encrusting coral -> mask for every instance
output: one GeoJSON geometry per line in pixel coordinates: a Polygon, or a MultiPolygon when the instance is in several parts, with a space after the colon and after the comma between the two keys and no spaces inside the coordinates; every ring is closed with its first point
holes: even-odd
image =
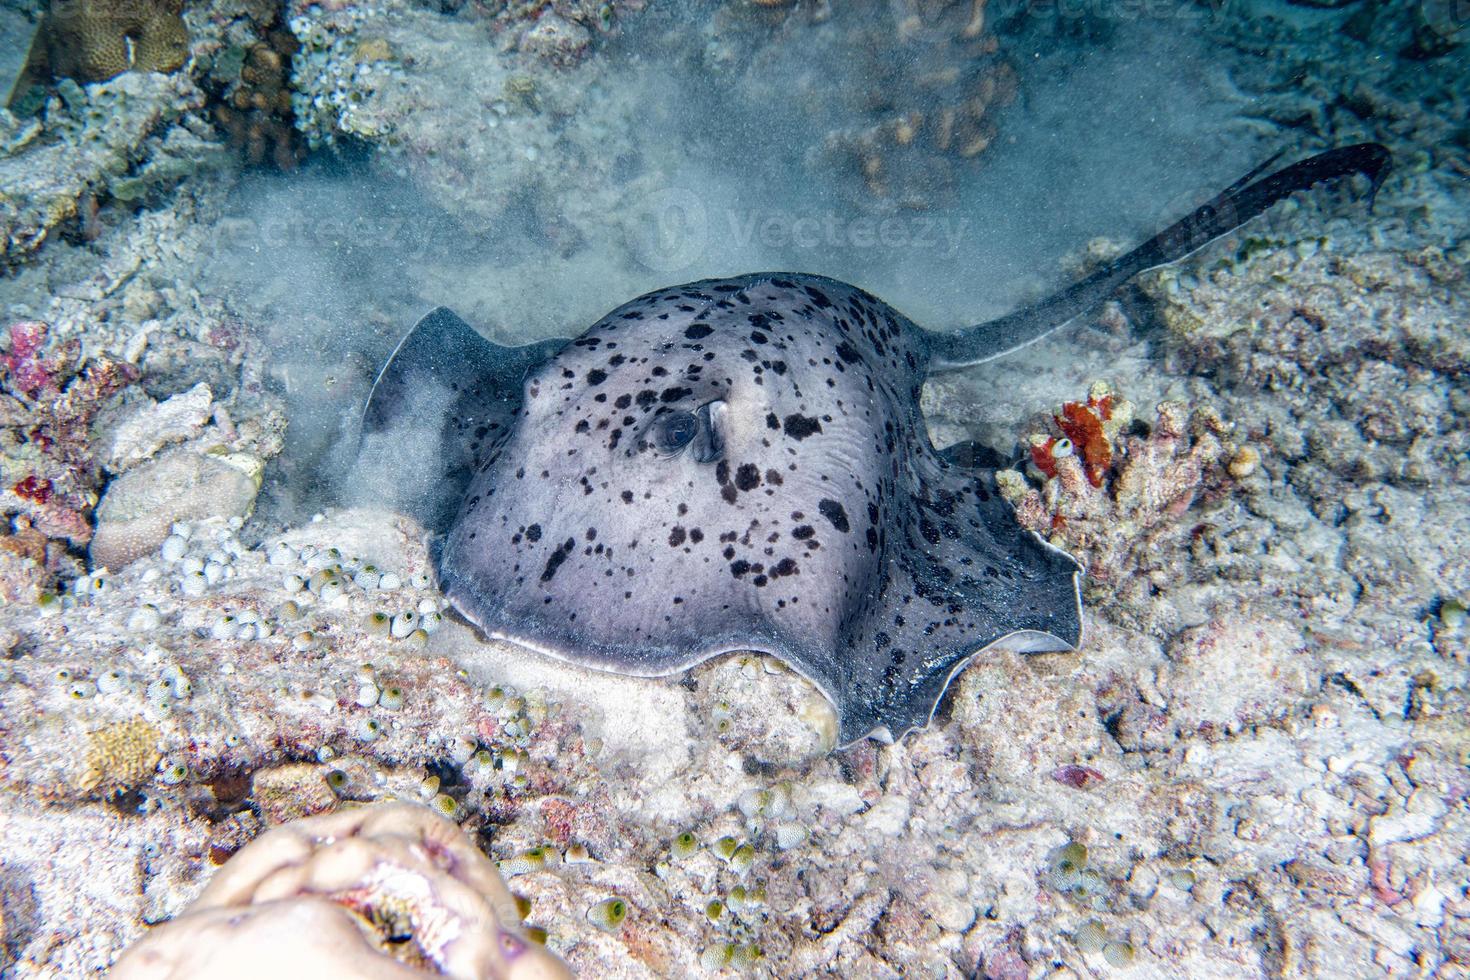
{"type": "Polygon", "coordinates": [[[138,373],[131,365],[97,356],[85,361],[76,340],[48,345],[49,325],[38,321],[20,321],[9,328],[9,349],[0,358],[0,512],[11,519],[10,534],[0,539],[9,553],[38,564],[43,582],[61,571],[76,572],[65,555],[65,546],[83,546],[93,537],[88,515],[95,503],[101,473],[89,438],[92,422],[115,394],[135,381],[138,373]]]}
{"type": "Polygon", "coordinates": [[[277,969],[290,976],[373,978],[413,978],[427,974],[463,978],[511,978],[515,980],[551,980],[572,975],[563,962],[521,932],[516,902],[493,865],[455,825],[418,804],[389,804],[349,809],[281,826],[259,837],[227,862],[188,911],[149,933],[119,960],[111,975],[118,980],[171,977],[256,978],[277,969]]]}

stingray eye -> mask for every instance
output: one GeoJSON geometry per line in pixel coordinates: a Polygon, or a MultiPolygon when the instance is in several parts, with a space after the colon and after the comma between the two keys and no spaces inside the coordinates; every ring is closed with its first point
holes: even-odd
{"type": "Polygon", "coordinates": [[[657,448],[663,453],[673,454],[682,450],[695,438],[699,430],[699,419],[693,413],[679,412],[667,416],[660,422],[656,437],[657,448]]]}

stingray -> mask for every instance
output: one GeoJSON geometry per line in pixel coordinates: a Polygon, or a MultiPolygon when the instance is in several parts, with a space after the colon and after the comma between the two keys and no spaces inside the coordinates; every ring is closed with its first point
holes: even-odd
{"type": "Polygon", "coordinates": [[[1073,558],[1021,528],[974,453],[935,450],[919,408],[919,390],[928,374],[991,360],[1045,336],[1091,308],[1140,271],[1178,260],[1298,191],[1332,178],[1363,173],[1376,191],[1391,163],[1383,146],[1362,144],[1329,150],[1261,178],[1269,161],[1157,236],[1040,303],[950,334],[926,331],[878,298],[848,283],[799,273],[760,273],[661,288],[620,305],[576,337],[513,347],[489,342],[447,308],[432,310],[403,340],[377,379],[363,414],[364,439],[404,425],[441,436],[439,453],[426,474],[435,488],[410,508],[432,530],[439,583],[452,607],[486,636],[580,665],[631,675],[666,676],[730,651],[757,651],[777,657],[817,686],[836,708],[841,745],[868,737],[893,738],[927,725],[953,676],[976,655],[1002,649],[1030,652],[1074,650],[1081,640],[1080,568],[1073,558]],[[427,415],[421,393],[438,392],[427,415]]]}

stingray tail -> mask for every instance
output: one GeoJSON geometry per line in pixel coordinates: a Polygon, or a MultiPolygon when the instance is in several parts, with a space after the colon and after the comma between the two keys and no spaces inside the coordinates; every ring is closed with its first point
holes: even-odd
{"type": "Polygon", "coordinates": [[[951,369],[995,359],[1040,339],[1095,306],[1126,281],[1146,270],[1175,262],[1252,219],[1286,197],[1324,181],[1360,172],[1370,178],[1369,209],[1391,166],[1391,153],[1379,143],[1361,143],[1322,152],[1257,180],[1262,172],[1281,156],[1277,154],[1199,208],[1138,247],[1097,270],[1080,281],[1038,303],[988,322],[954,332],[929,335],[931,371],[951,369]]]}

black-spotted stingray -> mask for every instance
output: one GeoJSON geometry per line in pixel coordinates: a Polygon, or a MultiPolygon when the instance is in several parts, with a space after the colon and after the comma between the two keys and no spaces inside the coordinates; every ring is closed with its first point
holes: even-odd
{"type": "MultiPolygon", "coordinates": [[[[1035,340],[1082,313],[1136,273],[1185,256],[1299,189],[1356,172],[1380,184],[1391,158],[1380,145],[1363,144],[1327,151],[1256,181],[1262,167],[1151,240],[1048,300],[988,323],[949,334],[927,332],[879,299],[852,285],[812,275],[769,272],[658,289],[621,305],[575,338],[507,348],[485,340],[446,308],[429,313],[402,342],[374,386],[364,416],[365,434],[393,426],[423,390],[444,392],[442,492],[422,502],[418,515],[443,535],[436,550],[440,583],[452,606],[485,634],[582,665],[633,675],[668,675],[725,652],[751,650],[776,656],[817,685],[836,707],[842,744],[873,734],[895,737],[927,724],[953,675],[977,653],[999,648],[1035,651],[1075,649],[1082,630],[1077,562],[1018,526],[987,471],[959,466],[931,445],[919,407],[919,388],[930,372],[988,360],[1035,340]]],[[[412,424],[433,429],[441,419],[415,418],[412,424]]]]}

